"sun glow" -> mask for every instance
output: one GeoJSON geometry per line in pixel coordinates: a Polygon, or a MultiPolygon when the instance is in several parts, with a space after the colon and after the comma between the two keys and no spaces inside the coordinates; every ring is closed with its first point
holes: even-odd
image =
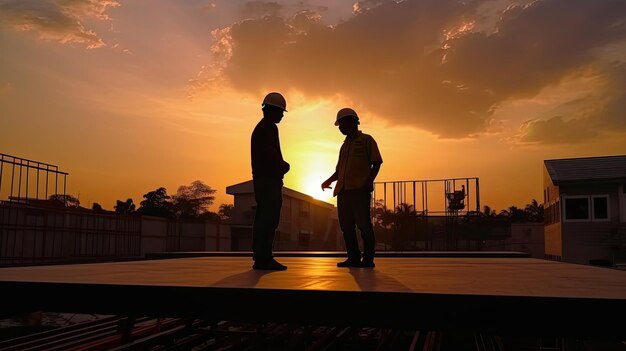
{"type": "Polygon", "coordinates": [[[321,183],[327,179],[331,174],[324,174],[320,173],[316,173],[310,174],[303,179],[302,189],[303,188],[305,193],[319,200],[331,203],[334,203],[333,193],[333,189],[325,189],[324,192],[321,188],[321,183]]]}

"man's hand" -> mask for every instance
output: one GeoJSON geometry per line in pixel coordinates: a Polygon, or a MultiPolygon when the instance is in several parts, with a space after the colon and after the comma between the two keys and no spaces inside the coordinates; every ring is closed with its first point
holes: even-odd
{"type": "Polygon", "coordinates": [[[321,187],[323,191],[326,189],[331,189],[330,184],[333,182],[331,181],[327,180],[321,184],[321,187]]]}
{"type": "Polygon", "coordinates": [[[285,161],[283,161],[283,171],[282,169],[283,174],[284,174],[288,173],[290,169],[290,164],[285,161]]]}

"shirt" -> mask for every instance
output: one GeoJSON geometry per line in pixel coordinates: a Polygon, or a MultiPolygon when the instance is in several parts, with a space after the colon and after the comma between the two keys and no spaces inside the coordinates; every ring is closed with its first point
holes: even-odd
{"type": "Polygon", "coordinates": [[[274,178],[283,179],[285,166],[280,147],[278,129],[275,123],[266,118],[262,118],[255,127],[251,137],[251,162],[253,178],[274,178]]]}
{"type": "Polygon", "coordinates": [[[346,137],[340,149],[339,158],[336,168],[338,180],[334,190],[335,197],[342,189],[349,190],[362,188],[368,183],[373,163],[382,163],[383,161],[376,142],[370,135],[358,131],[356,136],[352,138],[346,137]]]}

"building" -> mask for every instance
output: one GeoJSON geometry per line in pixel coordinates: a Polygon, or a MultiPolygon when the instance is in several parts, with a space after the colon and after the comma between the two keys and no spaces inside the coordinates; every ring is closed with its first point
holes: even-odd
{"type": "Polygon", "coordinates": [[[626,155],[612,156],[544,160],[545,253],[547,258],[574,263],[606,265],[615,265],[626,260],[626,240],[626,155]]]}
{"type": "Polygon", "coordinates": [[[510,228],[510,236],[506,241],[506,249],[512,251],[528,253],[530,257],[537,258],[544,258],[545,253],[544,236],[544,224],[539,222],[534,223],[532,222],[524,222],[520,223],[511,223],[510,228]]]}
{"type": "MultiPolygon", "coordinates": [[[[274,249],[278,251],[283,250],[340,250],[342,243],[335,206],[289,188],[283,186],[283,202],[280,222],[274,242],[274,249]]],[[[234,196],[234,202],[231,226],[232,251],[244,251],[251,250],[252,244],[252,227],[256,206],[252,180],[226,187],[226,193],[234,196]]]]}

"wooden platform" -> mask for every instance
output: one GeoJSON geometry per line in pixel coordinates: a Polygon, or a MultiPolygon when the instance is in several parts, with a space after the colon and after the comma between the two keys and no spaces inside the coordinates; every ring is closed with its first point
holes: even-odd
{"type": "Polygon", "coordinates": [[[377,257],[375,269],[337,268],[335,264],[343,259],[335,257],[277,257],[289,270],[278,272],[252,270],[250,257],[196,257],[190,258],[88,264],[0,268],[1,312],[12,313],[39,310],[54,312],[72,312],[134,315],[191,317],[225,320],[290,322],[325,325],[340,324],[386,327],[420,328],[426,330],[459,330],[527,334],[607,336],[626,339],[626,325],[622,318],[626,313],[626,272],[614,269],[515,257],[377,257]]]}

